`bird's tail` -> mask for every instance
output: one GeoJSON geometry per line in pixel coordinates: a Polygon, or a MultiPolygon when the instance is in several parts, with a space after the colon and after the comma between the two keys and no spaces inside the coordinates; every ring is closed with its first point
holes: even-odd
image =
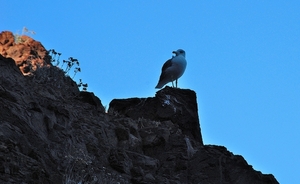
{"type": "Polygon", "coordinates": [[[165,84],[160,83],[159,82],[155,88],[158,89],[162,88],[164,85],[165,84]]]}

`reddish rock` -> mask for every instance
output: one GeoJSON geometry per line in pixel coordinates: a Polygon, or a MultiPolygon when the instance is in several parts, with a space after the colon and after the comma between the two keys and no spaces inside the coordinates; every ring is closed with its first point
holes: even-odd
{"type": "Polygon", "coordinates": [[[6,31],[4,31],[0,33],[0,54],[5,57],[8,58],[12,58],[23,74],[24,75],[29,75],[39,67],[46,66],[51,66],[51,59],[47,51],[44,47],[40,42],[36,41],[28,36],[24,35],[22,35],[17,38],[15,38],[12,32],[6,31]]]}

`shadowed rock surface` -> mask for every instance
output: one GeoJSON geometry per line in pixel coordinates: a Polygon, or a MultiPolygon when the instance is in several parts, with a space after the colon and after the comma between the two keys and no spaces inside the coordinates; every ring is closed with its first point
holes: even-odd
{"type": "Polygon", "coordinates": [[[271,183],[278,183],[272,174],[264,174],[255,170],[239,155],[234,155],[223,146],[207,145],[203,144],[198,116],[195,92],[190,90],[176,89],[167,87],[157,92],[156,97],[142,98],[116,99],[111,102],[108,113],[105,112],[100,99],[90,92],[80,92],[75,82],[67,76],[58,67],[43,67],[36,70],[29,76],[24,76],[13,60],[0,55],[0,183],[52,183],[56,184],[63,183],[168,183],[199,183],[203,184],[216,183],[230,184],[235,183],[249,184],[258,183],[264,184],[271,183]]]}
{"type": "Polygon", "coordinates": [[[187,135],[191,137],[198,142],[203,145],[199,122],[197,105],[196,100],[196,93],[191,90],[186,90],[173,88],[169,87],[165,87],[164,90],[159,90],[154,98],[139,98],[121,99],[123,100],[115,99],[111,101],[109,111],[114,111],[133,119],[137,119],[141,118],[148,119],[155,121],[166,121],[170,120],[175,124],[182,130],[183,134],[187,135]]]}

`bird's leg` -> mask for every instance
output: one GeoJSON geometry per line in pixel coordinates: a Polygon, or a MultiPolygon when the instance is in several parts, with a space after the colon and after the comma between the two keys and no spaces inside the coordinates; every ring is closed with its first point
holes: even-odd
{"type": "Polygon", "coordinates": [[[178,79],[176,79],[176,80],[176,88],[179,88],[177,87],[178,79]]]}
{"type": "Polygon", "coordinates": [[[172,86],[174,89],[174,84],[172,80],[172,86]]]}

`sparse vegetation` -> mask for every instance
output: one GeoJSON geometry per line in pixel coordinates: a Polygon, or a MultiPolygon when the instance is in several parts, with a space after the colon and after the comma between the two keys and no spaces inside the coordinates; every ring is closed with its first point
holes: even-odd
{"type": "Polygon", "coordinates": [[[50,54],[51,58],[51,62],[55,64],[52,65],[57,66],[58,66],[60,62],[59,60],[60,58],[61,53],[56,52],[54,49],[51,49],[47,52],[50,54]],[[55,57],[58,56],[58,58],[55,57]],[[56,65],[55,63],[56,61],[56,65]]]}
{"type": "MultiPolygon", "coordinates": [[[[60,59],[60,55],[61,57],[62,53],[58,52],[54,49],[51,49],[47,51],[49,52],[48,53],[51,58],[51,60],[50,60],[53,66],[55,66],[59,68],[63,71],[66,76],[70,76],[69,74],[72,69],[73,68],[74,68],[72,78],[73,80],[74,78],[78,72],[81,72],[81,68],[79,67],[79,63],[78,59],[71,57],[68,58],[68,60],[62,60],[62,64],[60,59]],[[62,65],[59,67],[60,63],[62,65]]],[[[14,34],[14,37],[15,43],[22,43],[26,41],[22,36],[27,35],[27,36],[36,34],[35,31],[29,30],[24,26],[20,35],[18,30],[17,33],[14,34]]],[[[80,90],[84,91],[87,91],[88,84],[82,82],[82,79],[79,79],[79,83],[77,83],[78,88],[83,88],[80,90]]],[[[37,66],[39,67],[35,70],[40,70],[42,67],[37,66]]],[[[36,71],[34,70],[30,71],[32,72],[36,71]]],[[[29,63],[31,62],[29,61],[28,61],[29,63]]]]}
{"type": "MultiPolygon", "coordinates": [[[[79,63],[78,59],[72,58],[74,57],[69,57],[68,60],[62,60],[62,63],[60,67],[64,72],[66,76],[69,76],[69,73],[73,66],[78,66],[74,68],[74,73],[72,77],[73,80],[75,76],[78,72],[81,72],[81,68],[79,67],[79,63]],[[64,67],[65,65],[65,69],[64,67]]],[[[60,61],[60,59],[61,53],[58,52],[53,49],[50,49],[48,52],[51,57],[51,62],[52,62],[54,66],[59,67],[60,61]]],[[[82,88],[82,91],[87,91],[88,84],[82,82],[82,79],[79,79],[79,83],[77,83],[77,86],[80,88],[82,88]]]]}
{"type": "MultiPolygon", "coordinates": [[[[77,66],[79,66],[79,61],[76,59],[72,57],[69,57],[67,61],[65,61],[67,64],[67,66],[65,70],[65,73],[68,74],[71,68],[76,64],[77,66]]],[[[80,67],[78,71],[78,68],[78,67],[76,67],[75,68],[74,73],[75,71],[74,77],[75,75],[79,70],[80,72],[80,67]]]]}
{"type": "Polygon", "coordinates": [[[34,35],[36,34],[35,31],[31,30],[29,30],[24,26],[20,35],[17,30],[17,33],[14,34],[14,37],[15,43],[22,43],[26,41],[22,39],[22,36],[25,35],[34,35]]]}
{"type": "Polygon", "coordinates": [[[80,88],[82,87],[82,91],[87,91],[88,84],[87,83],[83,84],[85,83],[82,83],[82,79],[79,79],[80,82],[76,85],[80,88]]]}

